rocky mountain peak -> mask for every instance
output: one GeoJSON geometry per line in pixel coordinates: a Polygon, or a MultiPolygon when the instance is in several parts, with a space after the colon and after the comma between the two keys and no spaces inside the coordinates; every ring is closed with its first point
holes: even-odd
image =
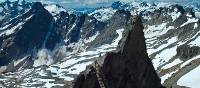
{"type": "Polygon", "coordinates": [[[176,4],[177,5],[172,5],[172,10],[173,8],[176,12],[176,10],[180,12],[182,13],[180,14],[184,14],[185,12],[185,8],[184,10],[183,6],[176,4]]]}
{"type": "Polygon", "coordinates": [[[44,7],[41,2],[36,2],[32,5],[32,9],[39,10],[44,8],[44,7]]]}
{"type": "Polygon", "coordinates": [[[196,17],[195,14],[194,10],[192,9],[194,8],[186,8],[186,15],[190,17],[196,17]]]}
{"type": "Polygon", "coordinates": [[[145,41],[142,22],[139,16],[137,16],[133,18],[132,23],[132,29],[128,32],[128,36],[125,39],[124,45],[120,51],[107,53],[105,57],[103,57],[103,61],[97,61],[90,67],[85,71],[80,74],[75,82],[75,84],[74,88],[103,88],[101,87],[108,88],[163,88],[161,84],[160,85],[160,80],[147,54],[146,49],[145,41]]]}
{"type": "Polygon", "coordinates": [[[141,2],[139,5],[142,7],[148,7],[149,5],[148,6],[147,2],[141,2]]]}
{"type": "Polygon", "coordinates": [[[13,19],[8,23],[9,26],[9,27],[5,29],[2,36],[0,36],[3,42],[1,42],[1,46],[2,50],[0,51],[1,57],[0,56],[1,60],[4,64],[0,64],[2,65],[5,65],[11,62],[22,58],[27,56],[35,56],[33,57],[29,57],[30,60],[38,58],[36,54],[38,53],[35,53],[41,49],[44,49],[53,50],[56,45],[57,44],[61,42],[60,39],[62,38],[57,29],[55,26],[55,21],[53,17],[43,6],[40,2],[35,2],[37,3],[34,3],[30,10],[20,16],[13,19]],[[9,34],[6,33],[9,31],[9,34]],[[13,25],[9,25],[9,24],[11,24],[13,25]]]}
{"type": "Polygon", "coordinates": [[[33,13],[37,14],[38,13],[49,13],[50,14],[44,7],[41,2],[34,2],[32,6],[30,11],[33,13]]]}
{"type": "Polygon", "coordinates": [[[117,9],[123,4],[119,1],[115,1],[117,2],[115,2],[110,6],[114,9],[117,9]]]}
{"type": "MultiPolygon", "coordinates": [[[[134,2],[127,3],[123,2],[115,2],[112,6],[99,8],[88,11],[80,12],[68,9],[67,10],[54,4],[28,3],[24,0],[15,1],[11,1],[7,4],[0,4],[0,22],[1,26],[0,31],[0,87],[7,88],[23,87],[21,88],[38,87],[63,88],[64,84],[66,88],[70,88],[73,86],[76,88],[156,88],[162,88],[162,85],[171,88],[179,88],[183,86],[194,88],[198,88],[200,86],[195,87],[187,81],[193,81],[198,77],[195,75],[191,75],[187,76],[187,74],[191,74],[190,71],[198,66],[200,61],[199,35],[200,21],[197,17],[199,13],[195,9],[197,8],[191,9],[184,6],[168,4],[157,2],[153,4],[134,2]],[[135,14],[139,14],[139,16],[132,16],[135,14]],[[74,81],[76,85],[71,85],[74,81]]],[[[192,83],[196,85],[196,81],[192,83]]]]}

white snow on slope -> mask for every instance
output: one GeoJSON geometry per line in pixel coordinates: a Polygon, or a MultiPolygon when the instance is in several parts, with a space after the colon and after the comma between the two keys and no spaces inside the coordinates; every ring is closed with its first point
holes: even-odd
{"type": "Polygon", "coordinates": [[[171,75],[175,73],[179,70],[174,71],[169,73],[168,73],[161,77],[161,84],[163,84],[165,80],[166,80],[170,77],[173,76],[171,75]]]}
{"type": "Polygon", "coordinates": [[[198,55],[186,61],[182,64],[181,65],[180,67],[182,68],[188,64],[192,61],[198,59],[200,59],[200,55],[198,55]]]}
{"type": "Polygon", "coordinates": [[[180,27],[182,27],[190,23],[193,23],[198,21],[200,19],[192,18],[188,18],[188,21],[181,25],[180,27]]]}
{"type": "Polygon", "coordinates": [[[49,5],[45,6],[45,8],[46,9],[51,13],[57,13],[62,11],[66,11],[66,10],[55,5],[49,5]]]}
{"type": "Polygon", "coordinates": [[[116,11],[117,10],[115,10],[111,8],[102,8],[104,9],[99,9],[89,14],[89,16],[94,15],[95,18],[100,21],[104,21],[102,22],[106,21],[111,18],[116,11]]]}
{"type": "Polygon", "coordinates": [[[26,55],[25,57],[16,61],[14,61],[14,66],[18,65],[20,62],[24,61],[27,57],[26,55]]]}
{"type": "Polygon", "coordinates": [[[57,86],[64,86],[64,84],[58,84],[50,83],[50,81],[49,81],[45,83],[44,87],[47,88],[51,88],[57,86]]]}
{"type": "MultiPolygon", "coordinates": [[[[166,44],[163,44],[161,45],[157,48],[156,49],[152,48],[147,49],[147,53],[150,55],[161,50],[161,49],[165,48],[171,44],[176,42],[177,41],[177,37],[172,37],[170,40],[169,38],[166,44]]],[[[153,42],[155,42],[154,40],[153,42]]],[[[148,41],[148,43],[149,43],[149,42],[148,41]]],[[[150,43],[151,43],[151,42],[150,41],[150,43]]]]}
{"type": "Polygon", "coordinates": [[[51,71],[51,73],[55,73],[54,77],[63,78],[68,81],[73,80],[73,78],[67,75],[65,75],[67,74],[78,74],[86,69],[86,66],[92,64],[94,60],[98,57],[105,55],[106,52],[109,52],[117,49],[115,48],[117,47],[119,42],[122,38],[122,34],[124,30],[123,28],[121,29],[116,30],[116,32],[118,35],[118,37],[116,39],[115,38],[111,44],[105,44],[99,47],[89,50],[82,52],[75,53],[70,55],[70,57],[66,57],[62,63],[58,63],[51,66],[47,70],[51,71]],[[60,68],[57,68],[58,67],[60,68]],[[64,73],[65,73],[67,73],[65,74],[64,73]]]}
{"type": "Polygon", "coordinates": [[[195,12],[195,16],[198,18],[200,18],[200,12],[196,11],[195,12]]]}
{"type": "Polygon", "coordinates": [[[94,62],[86,62],[88,63],[83,63],[74,65],[74,66],[67,70],[69,73],[67,74],[78,74],[86,69],[86,65],[87,66],[93,63],[94,62]]]}
{"type": "Polygon", "coordinates": [[[5,35],[3,34],[8,35],[9,35],[13,34],[16,30],[17,28],[21,29],[22,25],[27,21],[33,17],[35,15],[32,15],[28,17],[27,18],[22,20],[22,22],[21,22],[9,29],[7,29],[9,26],[12,26],[12,24],[9,24],[1,28],[0,29],[1,30],[2,30],[6,29],[6,30],[0,33],[0,36],[5,35]]]}
{"type": "Polygon", "coordinates": [[[167,44],[164,44],[155,49],[153,46],[149,46],[152,44],[156,44],[155,43],[159,42],[157,38],[158,37],[168,32],[168,30],[174,29],[174,27],[172,26],[166,27],[166,24],[168,23],[163,23],[159,25],[156,25],[148,26],[147,29],[144,30],[146,40],[147,50],[148,55],[150,55],[164,48],[173,43],[177,41],[177,37],[173,37],[170,39],[168,39],[167,44]]]}
{"type": "Polygon", "coordinates": [[[163,51],[155,56],[155,59],[152,60],[155,70],[156,69],[160,66],[169,61],[172,57],[176,55],[176,50],[177,46],[175,46],[175,47],[163,50],[163,51]]]}
{"type": "Polygon", "coordinates": [[[167,23],[161,23],[163,24],[149,26],[149,24],[147,28],[147,29],[144,30],[145,36],[145,38],[151,38],[155,36],[159,36],[164,34],[168,32],[169,30],[174,29],[174,26],[172,26],[166,27],[167,23]]]}
{"type": "Polygon", "coordinates": [[[88,39],[84,39],[84,43],[88,43],[94,41],[95,39],[99,34],[99,32],[98,32],[93,36],[89,37],[88,39]]]}
{"type": "Polygon", "coordinates": [[[194,29],[195,29],[199,26],[198,25],[196,22],[194,25],[194,29]]]}
{"type": "Polygon", "coordinates": [[[167,69],[172,67],[178,64],[184,62],[182,61],[178,58],[173,61],[174,62],[169,63],[162,67],[162,69],[167,69]]]}
{"type": "Polygon", "coordinates": [[[2,30],[6,29],[13,24],[9,24],[5,25],[5,26],[0,28],[0,30],[2,30]]]}
{"type": "Polygon", "coordinates": [[[66,39],[63,41],[68,42],[69,40],[69,38],[67,38],[68,36],[71,32],[76,26],[76,21],[69,30],[66,35],[66,39]]]}
{"type": "Polygon", "coordinates": [[[189,87],[194,88],[199,88],[200,86],[200,75],[199,77],[200,71],[200,66],[197,67],[185,75],[180,78],[177,82],[178,85],[189,87]]]}
{"type": "Polygon", "coordinates": [[[180,18],[181,13],[179,12],[173,12],[171,13],[172,21],[175,21],[179,16],[180,18]]]}
{"type": "Polygon", "coordinates": [[[15,32],[16,28],[18,28],[25,23],[22,22],[18,24],[10,29],[6,30],[1,33],[0,32],[0,36],[5,35],[3,34],[8,35],[13,34],[15,32]]]}
{"type": "Polygon", "coordinates": [[[43,76],[48,76],[46,72],[44,70],[42,70],[35,73],[38,73],[38,75],[43,76]]]}
{"type": "Polygon", "coordinates": [[[154,36],[159,35],[159,33],[162,33],[163,35],[162,31],[167,31],[165,30],[167,23],[163,23],[159,25],[152,25],[150,26],[148,25],[147,29],[144,29],[145,37],[146,38],[152,38],[154,36]]]}
{"type": "Polygon", "coordinates": [[[199,35],[196,39],[189,43],[190,46],[200,46],[200,37],[199,35]]]}
{"type": "Polygon", "coordinates": [[[124,29],[123,28],[121,29],[116,30],[117,34],[118,34],[118,38],[115,39],[111,45],[115,47],[117,47],[119,42],[122,38],[122,36],[124,29]]]}

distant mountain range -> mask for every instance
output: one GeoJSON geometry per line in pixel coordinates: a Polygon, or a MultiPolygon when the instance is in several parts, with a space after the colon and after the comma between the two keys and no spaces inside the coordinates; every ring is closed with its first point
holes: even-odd
{"type": "MultiPolygon", "coordinates": [[[[164,2],[174,4],[186,5],[191,6],[193,5],[194,6],[198,5],[199,7],[200,3],[199,4],[200,0],[27,0],[25,1],[33,2],[37,1],[48,4],[59,4],[64,7],[67,8],[93,8],[106,7],[110,6],[113,2],[119,1],[127,3],[128,1],[129,3],[134,1],[135,2],[145,2],[149,3],[164,2]]],[[[9,0],[12,1],[18,1],[16,0],[9,0]]],[[[5,0],[0,0],[3,1],[7,1],[5,0]]],[[[21,1],[23,0],[18,0],[21,1]]]]}
{"type": "Polygon", "coordinates": [[[50,88],[54,87],[59,88],[101,88],[105,86],[109,88],[163,88],[163,86],[170,88],[185,88],[189,87],[194,88],[198,88],[200,83],[197,83],[200,79],[197,74],[200,70],[199,64],[200,62],[200,16],[198,4],[197,3],[193,9],[191,5],[183,5],[160,2],[149,3],[145,2],[131,2],[127,3],[118,1],[114,2],[108,6],[88,9],[89,8],[67,9],[62,5],[51,3],[46,1],[40,2],[28,2],[24,0],[16,1],[9,1],[7,0],[0,3],[0,87],[7,88],[12,88],[23,87],[27,88],[32,87],[45,87],[50,88]]]}

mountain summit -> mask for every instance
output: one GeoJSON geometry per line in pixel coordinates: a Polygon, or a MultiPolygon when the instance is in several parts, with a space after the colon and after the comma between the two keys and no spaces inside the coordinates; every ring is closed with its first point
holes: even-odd
{"type": "Polygon", "coordinates": [[[156,72],[146,51],[146,47],[144,35],[142,22],[139,16],[135,16],[131,21],[133,26],[131,30],[129,32],[128,30],[128,35],[124,42],[123,42],[121,47],[119,51],[115,52],[108,53],[103,59],[103,63],[100,65],[98,61],[96,62],[84,72],[79,75],[75,83],[75,87],[73,88],[165,88],[160,84],[160,80],[156,72]]]}
{"type": "Polygon", "coordinates": [[[170,88],[183,88],[188,87],[195,88],[199,88],[200,81],[195,81],[200,79],[196,74],[198,74],[200,70],[199,61],[200,63],[200,46],[199,42],[200,38],[200,25],[200,16],[199,9],[175,4],[156,2],[152,3],[144,2],[141,3],[137,2],[124,3],[119,1],[112,4],[111,6],[105,7],[80,10],[68,9],[56,4],[43,3],[37,2],[27,2],[24,0],[11,1],[7,0],[4,2],[0,3],[0,87],[7,88],[30,88],[34,87],[55,88],[74,88],[130,88],[163,88],[163,86],[170,88]]]}
{"type": "Polygon", "coordinates": [[[30,56],[32,60],[34,58],[38,59],[35,57],[36,53],[35,52],[42,48],[51,49],[51,50],[55,47],[57,43],[60,43],[60,38],[62,38],[58,33],[56,28],[55,27],[55,20],[54,20],[52,15],[46,10],[40,2],[35,2],[37,3],[34,3],[31,9],[27,12],[21,16],[18,17],[11,20],[7,25],[10,25],[6,28],[2,30],[4,30],[1,34],[1,48],[2,50],[0,51],[1,55],[1,66],[10,63],[12,63],[13,60],[17,60],[27,56],[30,56]]]}

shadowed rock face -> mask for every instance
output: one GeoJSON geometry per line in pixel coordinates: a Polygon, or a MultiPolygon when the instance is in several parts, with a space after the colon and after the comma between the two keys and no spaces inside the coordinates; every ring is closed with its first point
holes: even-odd
{"type": "MultiPolygon", "coordinates": [[[[60,43],[61,36],[58,32],[57,34],[57,30],[55,27],[55,22],[52,15],[44,8],[40,2],[35,2],[30,10],[21,16],[18,17],[9,22],[13,25],[11,25],[14,30],[14,33],[9,35],[4,35],[0,37],[0,46],[2,50],[0,52],[0,66],[6,65],[12,61],[13,60],[17,60],[15,59],[21,58],[28,54],[34,54],[34,49],[39,50],[37,49],[46,48],[52,50],[56,45],[56,44],[60,43]],[[19,25],[19,27],[16,26],[19,25]]],[[[11,29],[7,29],[5,30],[9,30],[11,29]]]]}
{"type": "MultiPolygon", "coordinates": [[[[140,17],[135,17],[133,22],[133,26],[131,31],[129,31],[128,35],[123,45],[124,45],[119,52],[115,53],[108,53],[104,59],[104,61],[101,67],[103,75],[104,83],[106,86],[106,88],[162,88],[164,87],[160,84],[160,80],[156,72],[146,51],[145,38],[144,39],[143,26],[140,17]]],[[[94,67],[90,67],[87,70],[79,75],[75,82],[74,88],[100,88],[100,86],[97,80],[96,72],[94,67]]]]}

